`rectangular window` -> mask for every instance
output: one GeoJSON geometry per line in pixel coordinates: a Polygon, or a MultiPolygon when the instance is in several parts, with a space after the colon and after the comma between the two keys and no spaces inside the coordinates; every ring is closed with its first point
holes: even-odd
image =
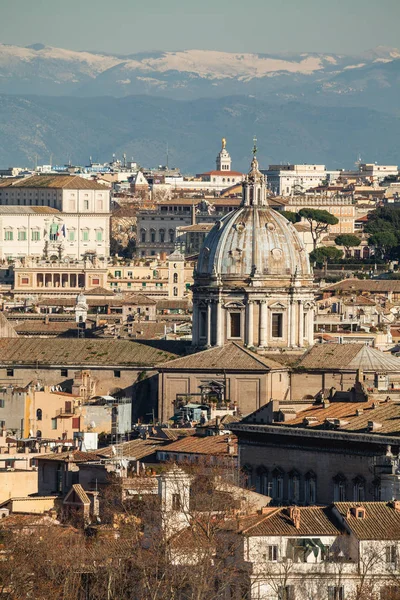
{"type": "Polygon", "coordinates": [[[57,428],[57,420],[56,418],[52,418],[51,421],[51,426],[52,430],[56,430],[57,428]]]}
{"type": "Polygon", "coordinates": [[[344,587],[342,586],[328,586],[328,600],[344,600],[344,587]]]}
{"type": "Polygon", "coordinates": [[[68,369],[61,369],[61,376],[63,377],[67,377],[68,375],[68,369]]]}
{"type": "Polygon", "coordinates": [[[72,429],[79,429],[80,427],[80,419],[79,417],[75,417],[73,418],[72,419],[72,429]]]}
{"type": "Polygon", "coordinates": [[[386,563],[394,565],[397,561],[397,549],[396,545],[391,545],[386,547],[386,563]]]}
{"type": "Polygon", "coordinates": [[[280,313],[272,313],[272,337],[277,338],[282,338],[283,334],[283,315],[280,313]]]}
{"type": "Polygon", "coordinates": [[[268,552],[267,557],[268,555],[268,561],[273,562],[277,561],[278,559],[278,546],[276,545],[271,545],[269,546],[268,547],[268,552]]]}
{"type": "Polygon", "coordinates": [[[89,231],[87,230],[83,230],[82,233],[82,239],[85,243],[85,241],[89,241],[89,231]]]}
{"type": "Polygon", "coordinates": [[[114,370],[114,377],[116,378],[120,378],[121,376],[121,371],[119,370],[114,370]]]}
{"type": "Polygon", "coordinates": [[[96,233],[96,241],[98,242],[102,242],[103,240],[103,232],[101,230],[97,230],[96,233]]]}
{"type": "Polygon", "coordinates": [[[13,377],[14,375],[14,369],[10,368],[9,367],[6,371],[7,376],[9,377],[13,377]]]}
{"type": "Polygon", "coordinates": [[[5,401],[4,399],[0,399],[0,408],[4,408],[5,406],[5,401]]]}
{"type": "Polygon", "coordinates": [[[231,314],[230,312],[230,337],[233,338],[240,338],[241,334],[241,313],[236,312],[232,312],[231,314]]]}
{"type": "Polygon", "coordinates": [[[32,241],[40,241],[40,231],[36,230],[33,230],[32,233],[32,238],[31,236],[32,241]]]}
{"type": "Polygon", "coordinates": [[[18,241],[26,241],[27,237],[26,231],[20,231],[22,230],[18,231],[18,241]]]}
{"type": "Polygon", "coordinates": [[[181,503],[180,494],[176,493],[172,494],[172,510],[177,511],[181,509],[181,503]]]}
{"type": "Polygon", "coordinates": [[[122,272],[118,270],[116,270],[115,273],[115,277],[117,278],[121,278],[122,272]]]}
{"type": "Polygon", "coordinates": [[[75,240],[75,231],[71,230],[73,231],[70,230],[68,233],[68,239],[70,242],[74,242],[75,240]]]}
{"type": "Polygon", "coordinates": [[[4,237],[5,241],[13,241],[13,231],[9,230],[6,230],[4,233],[4,237]]]}

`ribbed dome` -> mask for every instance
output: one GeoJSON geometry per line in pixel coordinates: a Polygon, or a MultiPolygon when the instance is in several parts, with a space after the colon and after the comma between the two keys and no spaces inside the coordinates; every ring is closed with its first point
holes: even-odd
{"type": "Polygon", "coordinates": [[[206,238],[200,253],[197,266],[197,276],[215,275],[246,278],[252,275],[260,276],[279,275],[284,278],[296,274],[300,277],[305,276],[312,276],[307,253],[303,244],[295,228],[286,218],[267,206],[249,206],[243,205],[217,222],[206,238]]]}

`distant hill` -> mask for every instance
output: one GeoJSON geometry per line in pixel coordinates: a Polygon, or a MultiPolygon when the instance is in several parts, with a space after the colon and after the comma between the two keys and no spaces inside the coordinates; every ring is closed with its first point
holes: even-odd
{"type": "Polygon", "coordinates": [[[275,102],[241,96],[181,101],[152,96],[102,97],[91,98],[2,95],[0,99],[0,166],[6,167],[12,164],[33,166],[36,154],[38,163],[48,163],[51,154],[54,163],[63,164],[70,160],[76,164],[87,164],[90,155],[96,160],[111,159],[112,154],[132,156],[146,166],[164,163],[166,143],[169,147],[170,165],[180,166],[185,172],[198,172],[213,168],[221,137],[227,137],[229,150],[233,158],[233,167],[242,170],[247,169],[254,133],[258,138],[260,164],[265,168],[269,162],[291,161],[323,163],[332,168],[352,165],[360,152],[364,160],[395,164],[399,163],[398,142],[400,135],[400,119],[368,108],[318,106],[295,101],[275,102]]]}

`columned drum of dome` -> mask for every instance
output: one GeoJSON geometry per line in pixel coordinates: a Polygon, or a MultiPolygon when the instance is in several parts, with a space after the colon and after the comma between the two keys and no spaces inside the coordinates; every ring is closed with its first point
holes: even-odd
{"type": "Polygon", "coordinates": [[[243,199],[240,207],[217,222],[206,238],[200,252],[194,275],[193,296],[193,345],[199,347],[220,346],[229,341],[239,341],[252,348],[266,349],[281,348],[293,349],[307,347],[313,343],[314,308],[313,278],[306,250],[297,232],[291,223],[268,205],[266,181],[259,169],[255,148],[251,168],[243,183],[243,199]]]}

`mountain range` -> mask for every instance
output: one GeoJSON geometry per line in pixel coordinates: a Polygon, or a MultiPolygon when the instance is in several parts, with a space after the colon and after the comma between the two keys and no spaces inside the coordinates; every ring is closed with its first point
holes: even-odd
{"type": "Polygon", "coordinates": [[[194,50],[144,53],[121,56],[48,47],[41,44],[23,47],[0,44],[0,165],[17,164],[32,165],[32,161],[48,162],[50,153],[58,161],[87,162],[89,155],[105,161],[115,152],[125,152],[148,166],[165,161],[165,147],[168,142],[172,159],[185,171],[198,171],[213,167],[217,138],[223,135],[232,140],[230,150],[236,160],[234,168],[246,168],[245,147],[257,133],[264,160],[274,162],[286,161],[319,162],[333,166],[350,166],[360,152],[366,160],[398,163],[396,149],[399,130],[400,50],[380,47],[358,56],[309,53],[269,55],[194,50]]]}

